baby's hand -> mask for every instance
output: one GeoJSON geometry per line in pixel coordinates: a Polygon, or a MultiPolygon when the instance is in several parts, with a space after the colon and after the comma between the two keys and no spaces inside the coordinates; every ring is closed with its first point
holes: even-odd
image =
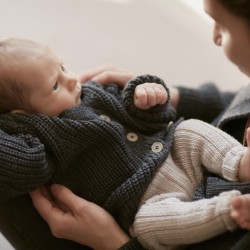
{"type": "Polygon", "coordinates": [[[162,85],[154,83],[146,83],[139,85],[135,88],[134,97],[134,103],[137,108],[145,110],[157,105],[158,104],[165,104],[167,100],[168,96],[168,94],[166,90],[162,85]]]}

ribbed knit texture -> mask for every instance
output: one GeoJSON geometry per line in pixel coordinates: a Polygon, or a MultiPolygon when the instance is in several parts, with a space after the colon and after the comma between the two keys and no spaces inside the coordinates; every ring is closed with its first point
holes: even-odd
{"type": "Polygon", "coordinates": [[[27,134],[26,135],[22,134],[11,136],[0,130],[0,165],[1,163],[0,172],[0,196],[1,200],[5,200],[5,199],[25,193],[31,191],[34,187],[44,183],[51,178],[54,170],[54,166],[49,164],[49,163],[46,159],[46,155],[43,144],[40,143],[38,139],[27,134]]]}
{"type": "Polygon", "coordinates": [[[208,178],[207,178],[205,194],[206,198],[210,198],[218,194],[219,193],[229,190],[235,189],[241,191],[242,194],[250,193],[250,184],[248,183],[241,183],[235,182],[237,183],[231,182],[229,182],[223,179],[215,177],[210,177],[208,178]]]}
{"type": "MultiPolygon", "coordinates": [[[[171,146],[175,125],[167,132],[168,122],[175,120],[175,114],[169,104],[163,105],[158,105],[154,108],[159,112],[159,116],[151,116],[151,109],[147,112],[136,109],[133,105],[133,92],[134,86],[146,82],[155,82],[167,87],[159,78],[148,75],[137,78],[129,83],[123,99],[123,94],[116,85],[107,86],[103,87],[93,82],[83,85],[82,105],[64,112],[59,118],[41,115],[23,114],[6,114],[0,116],[0,128],[11,135],[16,135],[10,143],[7,148],[19,147],[19,155],[15,155],[15,160],[12,152],[3,154],[1,164],[8,170],[7,174],[0,176],[1,192],[10,189],[8,197],[0,196],[1,200],[32,190],[40,184],[49,181],[60,183],[70,188],[74,193],[107,209],[118,221],[126,231],[132,223],[141,197],[158,168],[166,158],[171,146]],[[17,143],[24,138],[19,134],[30,135],[31,144],[37,142],[40,146],[44,145],[45,149],[40,147],[42,167],[47,167],[46,171],[33,171],[39,167],[37,158],[32,166],[29,156],[26,161],[24,155],[31,155],[25,146],[17,143]],[[155,141],[163,143],[163,150],[155,154],[150,148],[155,141]],[[23,180],[26,190],[18,190],[18,185],[13,185],[13,178],[23,180]],[[127,134],[132,131],[138,135],[138,141],[132,142],[127,139],[127,134]],[[102,115],[107,115],[111,120],[104,119],[102,115]],[[11,182],[13,186],[9,187],[11,182]],[[23,164],[20,164],[21,159],[23,164]]],[[[1,137],[8,139],[6,134],[1,137]]]]}
{"type": "Polygon", "coordinates": [[[190,89],[183,87],[179,87],[180,95],[180,101],[177,112],[178,116],[182,116],[186,119],[193,118],[199,119],[210,123],[225,109],[234,96],[234,93],[227,92],[222,94],[215,85],[209,83],[206,84],[202,85],[197,89],[190,89]]]}
{"type": "MultiPolygon", "coordinates": [[[[230,134],[242,143],[246,119],[250,116],[250,84],[240,90],[238,94],[227,92],[220,92],[216,86],[212,84],[206,84],[197,89],[184,88],[184,87],[179,88],[180,92],[180,104],[177,111],[178,116],[183,116],[186,118],[195,118],[209,122],[213,121],[214,126],[218,126],[223,130],[230,134]],[[236,99],[231,103],[234,97],[236,95],[236,99]]],[[[216,177],[209,176],[203,184],[197,188],[194,199],[208,198],[217,195],[222,191],[237,189],[244,193],[249,193],[250,184],[240,184],[238,183],[225,181],[216,177]]],[[[191,250],[201,249],[220,250],[228,250],[231,246],[235,245],[240,236],[244,234],[244,230],[243,230],[232,233],[226,233],[213,239],[205,241],[206,242],[187,247],[191,250]]],[[[249,237],[244,239],[244,243],[248,245],[246,249],[250,249],[250,241],[249,237]]],[[[234,250],[242,250],[239,246],[235,246],[234,250]]]]}
{"type": "MultiPolygon", "coordinates": [[[[244,124],[246,118],[250,116],[250,85],[244,87],[234,99],[235,94],[227,92],[222,93],[212,84],[206,84],[197,89],[179,88],[180,92],[180,105],[177,112],[186,118],[192,116],[199,119],[202,119],[208,122],[212,120],[214,119],[213,124],[219,127],[227,132],[237,139],[242,144],[245,125],[244,124]],[[215,111],[212,119],[211,110],[215,111]]],[[[240,190],[243,193],[248,193],[250,189],[250,184],[225,181],[209,175],[207,180],[208,186],[205,182],[203,187],[199,187],[195,195],[194,199],[205,197],[209,198],[218,194],[223,191],[234,189],[240,190]]]]}
{"type": "Polygon", "coordinates": [[[142,199],[141,203],[142,205],[136,215],[134,224],[131,230],[133,236],[137,237],[140,242],[148,249],[175,249],[179,245],[185,245],[203,241],[209,239],[229,230],[234,230],[237,226],[236,222],[230,217],[230,201],[232,197],[240,194],[240,192],[233,190],[222,193],[218,196],[207,199],[203,199],[196,201],[192,201],[193,194],[197,186],[203,179],[203,170],[206,169],[210,172],[217,174],[233,181],[237,181],[239,163],[246,149],[231,136],[208,124],[200,121],[191,119],[184,121],[178,125],[175,131],[173,145],[171,151],[167,159],[157,172],[142,199]]]}

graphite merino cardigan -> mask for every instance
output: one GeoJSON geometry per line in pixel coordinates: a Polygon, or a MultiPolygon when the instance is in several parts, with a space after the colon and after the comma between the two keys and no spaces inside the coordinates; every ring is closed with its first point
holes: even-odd
{"type": "Polygon", "coordinates": [[[169,128],[168,124],[175,120],[175,112],[168,102],[164,105],[158,105],[148,110],[140,110],[135,107],[133,100],[134,90],[137,85],[146,82],[155,82],[162,85],[168,90],[163,81],[153,76],[147,75],[136,78],[129,83],[123,92],[115,85],[102,86],[93,82],[82,85],[82,105],[66,111],[58,117],[30,114],[1,114],[0,119],[1,139],[0,152],[1,165],[0,172],[0,199],[4,200],[30,191],[39,185],[47,182],[60,183],[68,187],[76,194],[103,207],[114,216],[123,229],[127,232],[132,223],[141,198],[152,178],[169,153],[175,128],[178,123],[177,121],[169,128]],[[159,152],[152,152],[152,146],[156,142],[160,142],[164,148],[159,152]],[[129,132],[138,135],[138,140],[132,141],[127,138],[129,132]]]}

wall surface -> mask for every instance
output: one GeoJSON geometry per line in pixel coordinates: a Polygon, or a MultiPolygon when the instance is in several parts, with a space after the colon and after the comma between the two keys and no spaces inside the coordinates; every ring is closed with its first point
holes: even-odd
{"type": "Polygon", "coordinates": [[[129,70],[137,74],[146,73],[156,74],[162,77],[168,82],[172,84],[198,85],[206,81],[214,81],[224,88],[237,88],[249,81],[238,70],[234,65],[227,61],[221,49],[212,44],[212,25],[199,9],[191,8],[188,0],[71,0],[21,0],[0,0],[1,7],[0,12],[0,37],[19,36],[36,40],[48,44],[62,56],[66,65],[74,72],[79,73],[106,63],[110,63],[129,70]]]}
{"type": "MultiPolygon", "coordinates": [[[[248,83],[248,79],[240,73],[236,67],[227,61],[222,51],[212,43],[212,23],[202,12],[201,8],[194,8],[187,2],[191,0],[52,0],[0,0],[0,38],[15,36],[29,38],[47,44],[61,55],[67,67],[74,72],[79,73],[106,63],[110,63],[119,67],[125,68],[137,74],[149,73],[158,75],[172,85],[181,84],[192,86],[196,86],[207,81],[215,81],[221,88],[234,90],[248,83]]],[[[5,245],[6,241],[0,239],[0,250],[10,250],[11,246],[5,245]]]]}

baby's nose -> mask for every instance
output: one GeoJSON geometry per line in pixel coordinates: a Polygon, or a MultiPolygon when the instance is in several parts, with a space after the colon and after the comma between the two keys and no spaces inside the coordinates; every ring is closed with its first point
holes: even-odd
{"type": "Polygon", "coordinates": [[[81,88],[81,84],[78,80],[76,84],[76,89],[80,90],[81,88]]]}

